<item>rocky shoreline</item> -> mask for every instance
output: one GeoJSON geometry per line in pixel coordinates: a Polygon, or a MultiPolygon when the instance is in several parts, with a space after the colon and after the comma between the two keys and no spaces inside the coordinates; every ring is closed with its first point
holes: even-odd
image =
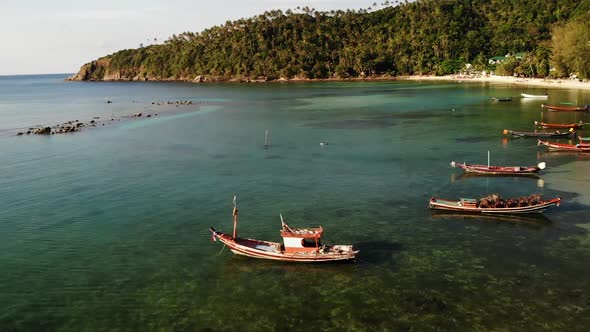
{"type": "Polygon", "coordinates": [[[126,76],[118,73],[114,74],[106,75],[101,79],[88,78],[84,75],[77,73],[65,79],[69,81],[111,82],[174,82],[197,83],[261,83],[284,82],[325,82],[368,81],[394,81],[400,79],[392,75],[372,76],[365,76],[342,78],[327,78],[317,79],[293,77],[295,78],[287,78],[281,77],[277,78],[263,77],[252,78],[248,77],[233,77],[229,78],[200,75],[194,77],[177,77],[161,78],[148,76],[126,76]]]}
{"type": "Polygon", "coordinates": [[[506,84],[529,87],[559,88],[568,89],[590,90],[590,82],[577,80],[565,79],[533,78],[521,78],[509,76],[502,76],[488,75],[484,76],[462,75],[448,75],[444,76],[426,75],[400,76],[385,75],[375,76],[364,76],[344,78],[327,78],[321,79],[301,78],[297,77],[291,78],[279,78],[259,77],[255,78],[243,77],[234,77],[230,78],[206,76],[200,75],[196,77],[177,77],[161,78],[146,76],[126,76],[119,73],[106,75],[102,79],[97,80],[78,73],[65,79],[69,81],[93,81],[116,82],[175,82],[198,83],[271,83],[302,82],[321,82],[376,81],[453,81],[461,83],[466,82],[477,82],[495,84],[506,84]]]}
{"type": "Polygon", "coordinates": [[[367,76],[363,75],[356,77],[338,77],[319,79],[314,79],[296,76],[291,78],[279,77],[270,77],[260,76],[256,77],[242,76],[231,76],[233,77],[205,75],[172,77],[165,78],[153,76],[142,71],[141,68],[135,68],[129,72],[125,72],[110,69],[110,59],[105,57],[86,64],[81,67],[79,71],[66,79],[67,81],[126,82],[179,82],[202,83],[218,83],[225,82],[248,83],[279,82],[306,82],[339,81],[362,81],[385,80],[397,80],[395,76],[388,74],[367,76]]]}

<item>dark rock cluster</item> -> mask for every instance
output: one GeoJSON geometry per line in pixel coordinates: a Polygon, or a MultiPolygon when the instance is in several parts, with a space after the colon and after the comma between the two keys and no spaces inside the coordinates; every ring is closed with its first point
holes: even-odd
{"type": "Polygon", "coordinates": [[[188,100],[178,100],[176,101],[155,101],[150,104],[155,105],[159,105],[157,106],[164,105],[192,105],[193,103],[192,101],[188,100]]]}
{"type": "MultiPolygon", "coordinates": [[[[28,135],[45,135],[62,134],[78,132],[84,128],[93,127],[100,125],[104,126],[106,122],[119,121],[126,118],[142,118],[140,117],[150,118],[158,115],[158,113],[150,114],[140,112],[130,115],[124,115],[116,119],[113,117],[108,120],[99,120],[101,117],[96,116],[88,122],[82,122],[78,120],[69,121],[53,126],[37,126],[29,128],[27,131],[21,131],[16,134],[17,136],[28,135]]],[[[177,107],[180,105],[190,105],[194,102],[186,100],[157,102],[157,105],[176,105],[177,107]]],[[[108,99],[107,103],[112,103],[112,101],[108,99]]],[[[152,102],[152,105],[156,105],[156,102],[152,102]]]]}
{"type": "Polygon", "coordinates": [[[94,127],[98,123],[94,120],[92,120],[88,123],[84,123],[77,120],[73,120],[52,127],[48,126],[33,127],[28,129],[26,132],[18,132],[17,136],[33,134],[36,135],[47,135],[58,134],[71,133],[80,131],[84,127],[94,127]]]}

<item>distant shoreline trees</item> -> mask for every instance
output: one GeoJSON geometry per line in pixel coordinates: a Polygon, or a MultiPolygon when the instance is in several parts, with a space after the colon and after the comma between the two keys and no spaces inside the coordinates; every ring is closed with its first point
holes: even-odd
{"type": "Polygon", "coordinates": [[[589,78],[590,72],[590,22],[581,20],[574,20],[555,28],[552,37],[553,63],[558,76],[567,76],[574,73],[580,77],[585,79],[589,78]]]}
{"type": "Polygon", "coordinates": [[[590,73],[587,54],[590,47],[588,24],[578,18],[587,16],[590,0],[494,0],[483,2],[464,0],[419,0],[392,6],[385,2],[380,10],[375,2],[369,9],[322,12],[306,7],[295,11],[272,10],[251,18],[232,21],[196,33],[186,32],[171,37],[162,44],[147,45],[136,49],[123,50],[85,65],[78,76],[82,79],[170,79],[193,80],[201,77],[215,79],[276,79],[280,78],[318,79],[425,74],[451,74],[460,71],[465,63],[472,63],[474,68],[490,70],[487,57],[525,51],[526,57],[501,64],[498,69],[508,75],[544,76],[552,75],[567,76],[574,71],[582,78],[587,78],[590,73]]]}

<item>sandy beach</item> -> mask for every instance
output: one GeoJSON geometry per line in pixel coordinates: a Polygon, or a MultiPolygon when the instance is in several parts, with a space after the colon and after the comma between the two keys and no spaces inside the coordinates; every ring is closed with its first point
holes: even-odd
{"type": "Polygon", "coordinates": [[[590,90],[590,82],[581,82],[576,79],[552,79],[530,78],[523,78],[508,76],[500,76],[492,75],[480,76],[458,75],[437,76],[429,75],[416,75],[412,76],[401,76],[396,79],[403,80],[430,80],[445,81],[468,82],[477,82],[507,85],[515,85],[527,87],[563,88],[566,89],[581,89],[590,90]]]}

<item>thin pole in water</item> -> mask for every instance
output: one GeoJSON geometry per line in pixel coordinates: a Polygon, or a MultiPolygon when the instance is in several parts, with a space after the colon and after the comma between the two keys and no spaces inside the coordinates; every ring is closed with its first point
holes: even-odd
{"type": "Polygon", "coordinates": [[[236,199],[236,195],[234,195],[233,202],[234,206],[233,211],[234,222],[233,227],[233,232],[232,236],[234,240],[237,238],[237,232],[238,216],[238,212],[236,199]]]}
{"type": "Polygon", "coordinates": [[[490,166],[490,152],[488,149],[488,169],[490,166]]]}

